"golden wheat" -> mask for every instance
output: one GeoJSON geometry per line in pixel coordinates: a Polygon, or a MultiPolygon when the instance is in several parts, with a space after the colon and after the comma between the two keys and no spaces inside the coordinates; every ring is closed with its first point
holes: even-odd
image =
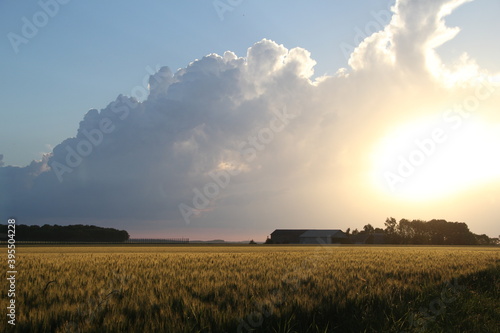
{"type": "MultiPolygon", "coordinates": [[[[218,332],[254,329],[265,331],[294,331],[285,322],[295,316],[314,314],[328,317],[328,311],[352,311],[354,316],[362,316],[363,311],[376,306],[377,302],[399,306],[402,300],[415,300],[422,293],[455,278],[480,271],[499,264],[499,248],[444,247],[266,246],[237,246],[79,247],[70,247],[19,247],[18,252],[18,331],[31,332],[218,332]],[[272,326],[283,319],[285,327],[272,326]]],[[[6,290],[1,290],[2,299],[6,299],[6,290]]],[[[396,323],[400,318],[389,318],[396,323]]],[[[334,330],[334,324],[325,330],[334,330]]]]}

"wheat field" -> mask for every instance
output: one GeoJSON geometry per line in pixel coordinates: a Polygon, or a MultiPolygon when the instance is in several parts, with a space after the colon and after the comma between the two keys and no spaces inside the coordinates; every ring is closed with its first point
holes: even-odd
{"type": "MultiPolygon", "coordinates": [[[[58,246],[18,247],[17,314],[15,330],[1,322],[0,331],[33,332],[335,332],[427,332],[456,331],[495,332],[500,318],[499,295],[500,248],[491,247],[289,246],[185,246],[58,246]]],[[[2,300],[6,300],[6,288],[2,288],[2,300]]]]}

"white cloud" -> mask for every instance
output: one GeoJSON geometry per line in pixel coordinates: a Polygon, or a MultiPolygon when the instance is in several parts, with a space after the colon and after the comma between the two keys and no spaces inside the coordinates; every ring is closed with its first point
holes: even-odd
{"type": "MultiPolygon", "coordinates": [[[[150,95],[143,103],[122,95],[102,110],[90,110],[81,122],[76,137],[67,139],[54,148],[51,156],[24,168],[0,168],[0,176],[8,192],[1,197],[6,207],[3,213],[33,219],[67,220],[72,218],[105,219],[123,219],[131,223],[164,220],[166,226],[185,224],[178,204],[196,208],[191,219],[194,224],[263,228],[312,226],[323,227],[336,223],[335,227],[360,226],[399,213],[400,209],[379,198],[367,182],[367,174],[371,173],[370,156],[376,142],[396,126],[426,116],[440,114],[476,91],[478,80],[493,80],[494,75],[478,67],[473,60],[463,57],[452,65],[442,63],[434,49],[454,36],[459,29],[446,27],[443,18],[464,1],[397,1],[391,22],[383,30],[367,37],[353,52],[349,61],[350,68],[335,76],[312,80],[315,62],[308,51],[301,48],[289,49],[266,38],[250,47],[244,58],[227,51],[223,55],[211,54],[173,73],[165,66],[149,79],[150,95]],[[202,208],[194,207],[195,196],[208,184],[215,183],[214,174],[235,173],[202,208]],[[276,116],[285,113],[293,115],[284,120],[276,116]]],[[[499,121],[495,111],[500,103],[500,94],[497,88],[478,108],[486,119],[499,121]]],[[[432,218],[441,216],[406,216],[410,218],[432,218]]],[[[452,212],[451,208],[443,208],[442,212],[452,212]]]]}

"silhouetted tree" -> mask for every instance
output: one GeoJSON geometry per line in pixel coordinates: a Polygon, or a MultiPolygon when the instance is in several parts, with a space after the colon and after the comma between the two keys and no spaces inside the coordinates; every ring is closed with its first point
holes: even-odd
{"type": "Polygon", "coordinates": [[[396,233],[397,222],[395,218],[391,217],[392,218],[387,218],[384,224],[386,226],[385,231],[388,235],[391,235],[396,233]]]}
{"type": "Polygon", "coordinates": [[[366,233],[373,233],[375,231],[374,227],[370,224],[368,224],[364,226],[363,229],[366,233]]]}
{"type": "Polygon", "coordinates": [[[500,238],[490,238],[486,235],[475,235],[469,229],[466,223],[460,222],[450,222],[440,219],[434,219],[429,221],[401,219],[398,224],[395,218],[391,217],[386,219],[385,224],[385,229],[375,228],[370,224],[365,225],[362,231],[353,230],[351,234],[353,236],[360,234],[370,235],[365,242],[370,243],[373,239],[374,233],[385,233],[386,237],[386,242],[390,244],[409,244],[432,245],[477,245],[475,244],[487,245],[500,244],[500,238]]]}
{"type": "MultiPolygon", "coordinates": [[[[121,242],[129,239],[129,235],[127,231],[110,228],[106,228],[90,225],[70,225],[66,226],[54,225],[50,225],[46,224],[42,226],[35,225],[31,226],[20,224],[16,226],[16,240],[23,241],[61,241],[102,242],[121,242]]],[[[7,227],[2,225],[2,229],[5,227],[7,227]]]]}
{"type": "Polygon", "coordinates": [[[494,238],[490,238],[485,234],[481,234],[483,235],[474,235],[479,246],[480,245],[494,245],[495,243],[494,244],[495,239],[494,238]]]}
{"type": "MultiPolygon", "coordinates": [[[[478,244],[478,239],[468,228],[467,224],[460,222],[448,222],[445,220],[432,220],[427,222],[422,220],[416,220],[410,221],[406,219],[401,219],[398,225],[394,223],[395,219],[386,219],[386,233],[388,234],[390,242],[406,244],[439,245],[471,245],[478,244]]],[[[481,238],[483,242],[487,241],[483,238],[481,238]]]]}

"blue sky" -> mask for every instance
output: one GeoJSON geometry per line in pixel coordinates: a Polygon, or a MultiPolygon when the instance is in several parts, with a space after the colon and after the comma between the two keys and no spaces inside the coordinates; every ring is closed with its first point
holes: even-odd
{"type": "MultiPolygon", "coordinates": [[[[334,76],[340,68],[349,68],[345,45],[355,47],[359,41],[371,34],[370,26],[382,25],[376,19],[377,14],[386,13],[394,1],[379,0],[331,1],[233,1],[236,5],[228,5],[231,10],[218,14],[215,4],[227,1],[151,1],[144,3],[125,1],[68,1],[64,4],[53,1],[40,1],[45,4],[58,4],[57,13],[47,18],[34,37],[26,38],[26,43],[12,45],[12,33],[22,37],[25,20],[43,19],[43,8],[38,1],[23,2],[8,0],[0,3],[0,30],[3,36],[0,43],[0,95],[2,102],[0,129],[0,151],[5,165],[26,166],[33,160],[38,160],[67,138],[75,137],[84,115],[92,108],[103,109],[120,94],[129,95],[149,77],[151,69],[157,70],[167,65],[173,72],[208,54],[215,53],[221,55],[228,50],[240,57],[247,56],[247,49],[264,38],[283,45],[288,50],[298,47],[305,49],[316,63],[311,81],[323,75],[334,76]]],[[[465,52],[482,68],[492,73],[500,72],[500,49],[497,33],[500,29],[500,3],[496,0],[478,0],[462,5],[444,19],[449,27],[459,26],[462,31],[453,39],[436,49],[444,65],[451,65],[465,52]]]]}

